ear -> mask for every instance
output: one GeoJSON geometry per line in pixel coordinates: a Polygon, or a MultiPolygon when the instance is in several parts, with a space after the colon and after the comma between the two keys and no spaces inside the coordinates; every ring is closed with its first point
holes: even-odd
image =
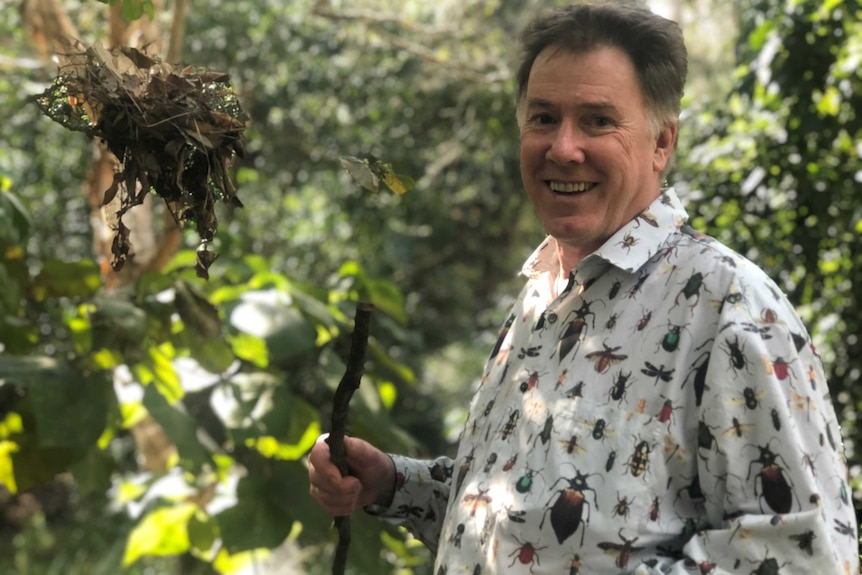
{"type": "Polygon", "coordinates": [[[674,122],[664,125],[661,129],[656,139],[656,146],[654,151],[653,166],[655,173],[661,173],[668,164],[675,148],[678,130],[678,124],[675,120],[674,122]]]}

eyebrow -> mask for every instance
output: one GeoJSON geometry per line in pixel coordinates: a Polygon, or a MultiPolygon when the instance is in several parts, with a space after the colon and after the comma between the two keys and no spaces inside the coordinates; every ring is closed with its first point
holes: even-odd
{"type": "MultiPolygon", "coordinates": [[[[618,108],[610,101],[602,101],[588,102],[577,105],[579,109],[587,111],[600,112],[618,112],[618,108]]],[[[526,108],[537,108],[541,109],[556,108],[557,105],[545,99],[539,98],[527,98],[525,105],[526,108]]]]}

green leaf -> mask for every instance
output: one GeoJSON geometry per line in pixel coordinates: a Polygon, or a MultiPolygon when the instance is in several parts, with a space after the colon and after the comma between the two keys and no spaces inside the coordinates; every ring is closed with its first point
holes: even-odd
{"type": "Polygon", "coordinates": [[[221,330],[221,321],[217,308],[206,299],[196,292],[191,285],[186,282],[177,281],[175,285],[175,304],[178,312],[186,328],[207,339],[219,337],[221,330]]]}
{"type": "Polygon", "coordinates": [[[190,519],[188,523],[188,535],[191,547],[201,553],[206,554],[210,552],[214,543],[218,536],[218,525],[216,521],[208,515],[201,513],[196,513],[190,519]]]}
{"type": "Polygon", "coordinates": [[[393,359],[384,348],[379,345],[374,339],[369,341],[368,350],[369,359],[372,360],[385,377],[393,379],[407,385],[411,385],[415,383],[416,377],[412,369],[408,366],[393,359]]]}
{"type": "Polygon", "coordinates": [[[143,0],[142,5],[143,10],[150,20],[153,20],[155,17],[155,8],[154,3],[150,0],[143,0]]]}
{"type": "Polygon", "coordinates": [[[3,316],[17,314],[21,306],[22,292],[22,287],[12,276],[7,269],[6,265],[0,260],[0,313],[3,316]]]}
{"type": "Polygon", "coordinates": [[[149,555],[158,556],[168,556],[181,554],[189,550],[190,544],[188,529],[189,520],[193,517],[198,508],[194,503],[182,503],[176,506],[159,508],[147,514],[132,531],[129,537],[123,559],[123,566],[129,566],[143,556],[149,555]]]}
{"type": "Polygon", "coordinates": [[[197,468],[206,463],[213,463],[209,452],[198,439],[198,427],[196,422],[191,416],[168,404],[165,398],[152,385],[145,388],[143,404],[146,408],[176,446],[178,451],[181,462],[193,468],[197,468]]]}
{"type": "Polygon", "coordinates": [[[338,322],[335,316],[336,313],[341,314],[337,310],[333,310],[330,306],[294,285],[288,287],[288,292],[293,299],[297,308],[301,310],[304,314],[328,328],[334,328],[338,327],[338,322]]]}
{"type": "Polygon", "coordinates": [[[23,244],[29,235],[32,219],[28,211],[21,202],[16,195],[4,189],[0,189],[0,246],[4,243],[15,245],[23,244]]]}
{"type": "Polygon", "coordinates": [[[383,280],[372,281],[366,282],[366,288],[368,292],[368,298],[374,306],[400,323],[404,325],[407,321],[406,312],[404,306],[403,295],[393,283],[383,280]]]}
{"type": "Polygon", "coordinates": [[[338,275],[342,277],[353,277],[364,282],[366,278],[365,270],[359,262],[355,261],[347,261],[339,268],[338,275]]]}
{"type": "Polygon", "coordinates": [[[265,338],[271,364],[284,366],[294,359],[305,355],[314,350],[317,334],[313,326],[295,309],[281,310],[276,324],[276,328],[270,335],[265,338]]]}
{"type": "Polygon", "coordinates": [[[17,441],[19,449],[12,453],[12,463],[15,474],[15,481],[19,491],[26,491],[35,486],[43,484],[52,480],[59,474],[67,471],[70,465],[81,459],[84,455],[83,451],[79,449],[44,447],[38,446],[35,441],[26,441],[22,440],[17,441]]]}
{"type": "Polygon", "coordinates": [[[128,301],[122,299],[110,297],[100,297],[93,302],[95,308],[90,314],[90,321],[92,332],[92,344],[94,350],[107,349],[119,352],[133,361],[138,359],[143,353],[142,349],[147,335],[148,325],[146,312],[128,301]]]}
{"type": "Polygon", "coordinates": [[[766,19],[750,34],[748,39],[749,45],[754,52],[759,51],[774,28],[774,23],[772,20],[766,19]]]}
{"type": "Polygon", "coordinates": [[[138,19],[143,15],[144,11],[143,0],[121,0],[122,2],[121,10],[123,16],[126,21],[131,22],[138,19]]]}
{"type": "Polygon", "coordinates": [[[171,358],[163,349],[171,348],[167,344],[159,347],[151,346],[147,349],[147,355],[138,363],[133,366],[132,370],[139,382],[145,385],[154,384],[159,393],[163,396],[168,404],[172,405],[184,397],[184,392],[181,383],[171,362],[171,358]]]}
{"type": "Polygon", "coordinates": [[[189,350],[192,357],[205,369],[211,373],[217,374],[222,373],[228,369],[236,359],[232,349],[227,343],[220,339],[215,339],[203,340],[196,337],[189,343],[189,350]]]}
{"type": "Polygon", "coordinates": [[[815,91],[814,95],[814,99],[818,113],[823,116],[837,116],[840,111],[842,101],[840,91],[834,86],[828,86],[824,92],[815,91]]]}
{"type": "Polygon", "coordinates": [[[314,350],[317,334],[313,325],[296,309],[281,302],[275,297],[279,292],[249,292],[243,296],[242,301],[235,305],[229,313],[229,323],[240,331],[262,339],[266,342],[270,364],[283,366],[289,364],[294,359],[305,355],[314,350]]]}
{"type": "Polygon", "coordinates": [[[42,301],[47,298],[66,297],[76,297],[87,298],[92,296],[101,288],[101,276],[97,264],[91,260],[84,260],[77,262],[65,262],[57,260],[48,260],[44,264],[40,272],[33,281],[32,288],[33,297],[38,301],[42,301]]]}
{"type": "Polygon", "coordinates": [[[17,493],[17,484],[15,480],[13,458],[10,456],[19,449],[16,443],[6,440],[0,441],[0,485],[4,485],[11,494],[17,493]]]}
{"type": "Polygon", "coordinates": [[[266,343],[263,339],[242,332],[230,337],[230,342],[233,352],[237,357],[254,365],[260,368],[266,368],[269,364],[269,358],[266,343]]]}
{"type": "Polygon", "coordinates": [[[254,447],[266,457],[285,460],[298,460],[310,450],[321,431],[317,409],[291,393],[285,385],[275,388],[272,399],[272,408],[260,419],[266,432],[266,436],[256,436],[248,440],[247,444],[254,447]]]}
{"type": "Polygon", "coordinates": [[[377,390],[381,401],[385,409],[391,410],[394,405],[397,398],[397,387],[392,382],[386,381],[377,382],[377,390]]]}
{"type": "Polygon", "coordinates": [[[329,517],[307,496],[306,489],[298,490],[296,486],[307,485],[307,471],[301,462],[291,462],[268,460],[260,463],[260,467],[251,469],[249,475],[241,479],[237,488],[237,504],[216,516],[225,548],[230,554],[261,548],[272,548],[281,544],[290,533],[294,521],[302,519],[303,525],[303,535],[318,539],[328,531],[329,517]]]}
{"type": "Polygon", "coordinates": [[[11,381],[26,387],[35,419],[40,447],[69,447],[85,449],[96,442],[106,426],[108,404],[106,394],[111,387],[102,373],[84,373],[68,364],[49,357],[39,356],[20,357],[12,356],[0,356],[0,381],[11,381]]]}
{"type": "Polygon", "coordinates": [[[115,467],[113,458],[106,452],[94,445],[87,452],[85,456],[71,466],[70,470],[75,479],[76,492],[83,497],[102,494],[107,492],[111,486],[112,473],[115,467]]]}

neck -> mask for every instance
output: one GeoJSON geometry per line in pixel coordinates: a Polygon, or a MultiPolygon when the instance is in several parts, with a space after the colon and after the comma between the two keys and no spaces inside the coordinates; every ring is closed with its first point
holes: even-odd
{"type": "Polygon", "coordinates": [[[574,269],[580,262],[584,258],[594,250],[590,250],[585,253],[581,250],[565,244],[559,240],[555,240],[556,246],[556,252],[560,264],[559,277],[567,277],[570,271],[574,269]]]}

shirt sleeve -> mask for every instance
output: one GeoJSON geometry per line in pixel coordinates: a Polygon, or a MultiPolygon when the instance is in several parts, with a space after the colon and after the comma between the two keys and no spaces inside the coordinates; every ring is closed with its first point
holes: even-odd
{"type": "Polygon", "coordinates": [[[453,472],[454,461],[447,457],[442,457],[432,460],[418,460],[395,454],[389,454],[395,464],[396,476],[396,487],[392,502],[388,507],[372,505],[365,508],[366,512],[405,527],[434,553],[436,553],[448,502],[453,472]]]}
{"type": "MultiPolygon", "coordinates": [[[[848,476],[838,422],[830,398],[822,365],[808,334],[789,303],[774,290],[764,289],[765,294],[751,294],[746,306],[726,303],[710,348],[707,371],[693,380],[698,406],[698,471],[710,528],[694,534],[683,549],[689,565],[694,562],[702,573],[778,573],[786,567],[801,573],[858,574],[857,520],[849,497],[848,476]]],[[[686,573],[681,564],[669,573],[686,573]]]]}

